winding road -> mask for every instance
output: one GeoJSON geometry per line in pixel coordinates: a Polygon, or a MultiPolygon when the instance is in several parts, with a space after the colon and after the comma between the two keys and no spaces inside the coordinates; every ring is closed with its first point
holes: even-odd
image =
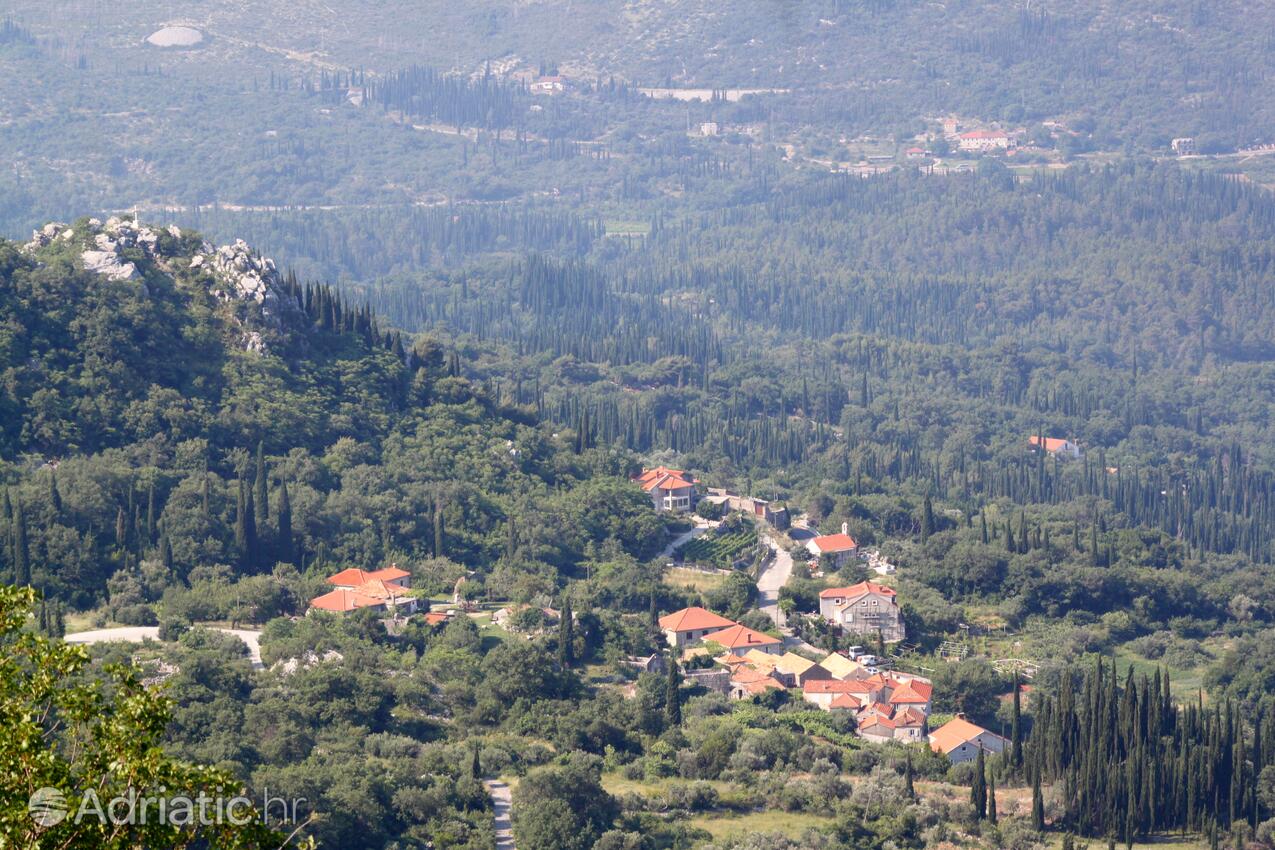
{"type": "MultiPolygon", "coordinates": [[[[93,644],[117,641],[121,642],[140,643],[148,639],[158,640],[158,627],[150,626],[129,626],[86,631],[66,635],[64,639],[67,643],[82,644],[93,644]]],[[[253,669],[259,670],[263,668],[259,644],[260,632],[250,630],[209,627],[215,630],[238,637],[247,647],[253,669]]]]}

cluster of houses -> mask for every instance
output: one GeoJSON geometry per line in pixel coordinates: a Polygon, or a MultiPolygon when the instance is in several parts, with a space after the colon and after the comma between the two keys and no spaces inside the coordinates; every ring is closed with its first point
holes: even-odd
{"type": "MultiPolygon", "coordinates": [[[[931,733],[927,726],[932,704],[933,684],[922,676],[878,669],[879,658],[857,653],[854,657],[834,651],[818,662],[785,649],[783,641],[756,631],[700,607],[689,607],[664,616],[658,622],[669,645],[679,652],[701,646],[716,654],[714,669],[686,672],[687,680],[741,700],[776,691],[799,690],[802,700],[824,711],[852,716],[859,736],[870,741],[928,742],[955,762],[972,759],[980,748],[999,753],[1004,747],[1004,739],[959,717],[931,733]]],[[[854,587],[833,589],[829,601],[837,599],[842,604],[868,599],[893,600],[893,591],[881,595],[881,586],[865,582],[854,587]]]]}

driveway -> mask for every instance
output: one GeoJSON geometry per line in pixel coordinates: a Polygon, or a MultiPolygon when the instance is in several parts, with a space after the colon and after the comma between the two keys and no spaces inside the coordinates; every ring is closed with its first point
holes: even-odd
{"type": "MultiPolygon", "coordinates": [[[[80,644],[93,644],[117,641],[122,642],[140,643],[148,639],[158,640],[158,628],[151,626],[129,626],[86,631],[65,635],[64,640],[69,643],[80,644]]],[[[242,629],[229,629],[217,627],[210,628],[237,637],[248,647],[252,668],[259,670],[263,668],[259,643],[260,632],[242,629]]]]}
{"type": "Polygon", "coordinates": [[[507,784],[498,780],[484,780],[484,784],[493,801],[496,850],[515,850],[511,821],[511,790],[507,784]]]}
{"type": "Polygon", "coordinates": [[[675,537],[661,552],[657,557],[662,559],[669,557],[680,547],[703,534],[709,529],[720,525],[720,521],[711,521],[692,514],[691,519],[695,524],[693,528],[675,537]]]}

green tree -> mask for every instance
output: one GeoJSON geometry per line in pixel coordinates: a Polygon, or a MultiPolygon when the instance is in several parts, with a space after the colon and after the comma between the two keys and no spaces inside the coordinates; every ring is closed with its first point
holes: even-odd
{"type": "Polygon", "coordinates": [[[681,681],[676,655],[670,650],[667,661],[667,674],[665,694],[665,723],[668,728],[675,728],[681,725],[682,720],[680,687],[681,681]]]}
{"type": "Polygon", "coordinates": [[[971,788],[971,798],[972,815],[975,820],[983,820],[987,815],[988,791],[984,750],[980,747],[978,751],[974,768],[973,780],[971,788]]]}
{"type": "Polygon", "coordinates": [[[254,812],[246,825],[181,826],[152,817],[118,825],[92,817],[68,817],[53,825],[41,826],[28,811],[28,802],[39,788],[52,788],[65,797],[67,811],[78,812],[84,804],[93,809],[91,791],[104,809],[110,800],[136,788],[141,794],[196,797],[243,793],[236,779],[221,770],[175,760],[164,753],[163,743],[172,712],[171,701],[143,685],[131,669],[115,666],[106,668],[109,684],[104,687],[87,676],[89,655],[83,648],[48,639],[21,628],[35,603],[32,589],[0,586],[0,693],[5,694],[0,714],[0,833],[21,847],[76,847],[91,850],[130,850],[137,847],[172,848],[200,844],[213,848],[278,848],[286,839],[263,826],[254,812]]]}

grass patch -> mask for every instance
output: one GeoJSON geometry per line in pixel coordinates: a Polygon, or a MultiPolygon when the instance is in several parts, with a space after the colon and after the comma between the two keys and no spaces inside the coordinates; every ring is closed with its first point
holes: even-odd
{"type": "Polygon", "coordinates": [[[675,567],[667,570],[664,575],[664,583],[676,587],[690,589],[701,593],[710,591],[722,585],[729,576],[725,574],[682,567],[675,567]]]}
{"type": "Polygon", "coordinates": [[[789,837],[798,837],[808,829],[827,827],[833,823],[833,818],[805,813],[769,810],[739,814],[716,811],[693,816],[689,821],[690,825],[708,831],[716,841],[738,837],[751,833],[780,834],[789,837]]]}

